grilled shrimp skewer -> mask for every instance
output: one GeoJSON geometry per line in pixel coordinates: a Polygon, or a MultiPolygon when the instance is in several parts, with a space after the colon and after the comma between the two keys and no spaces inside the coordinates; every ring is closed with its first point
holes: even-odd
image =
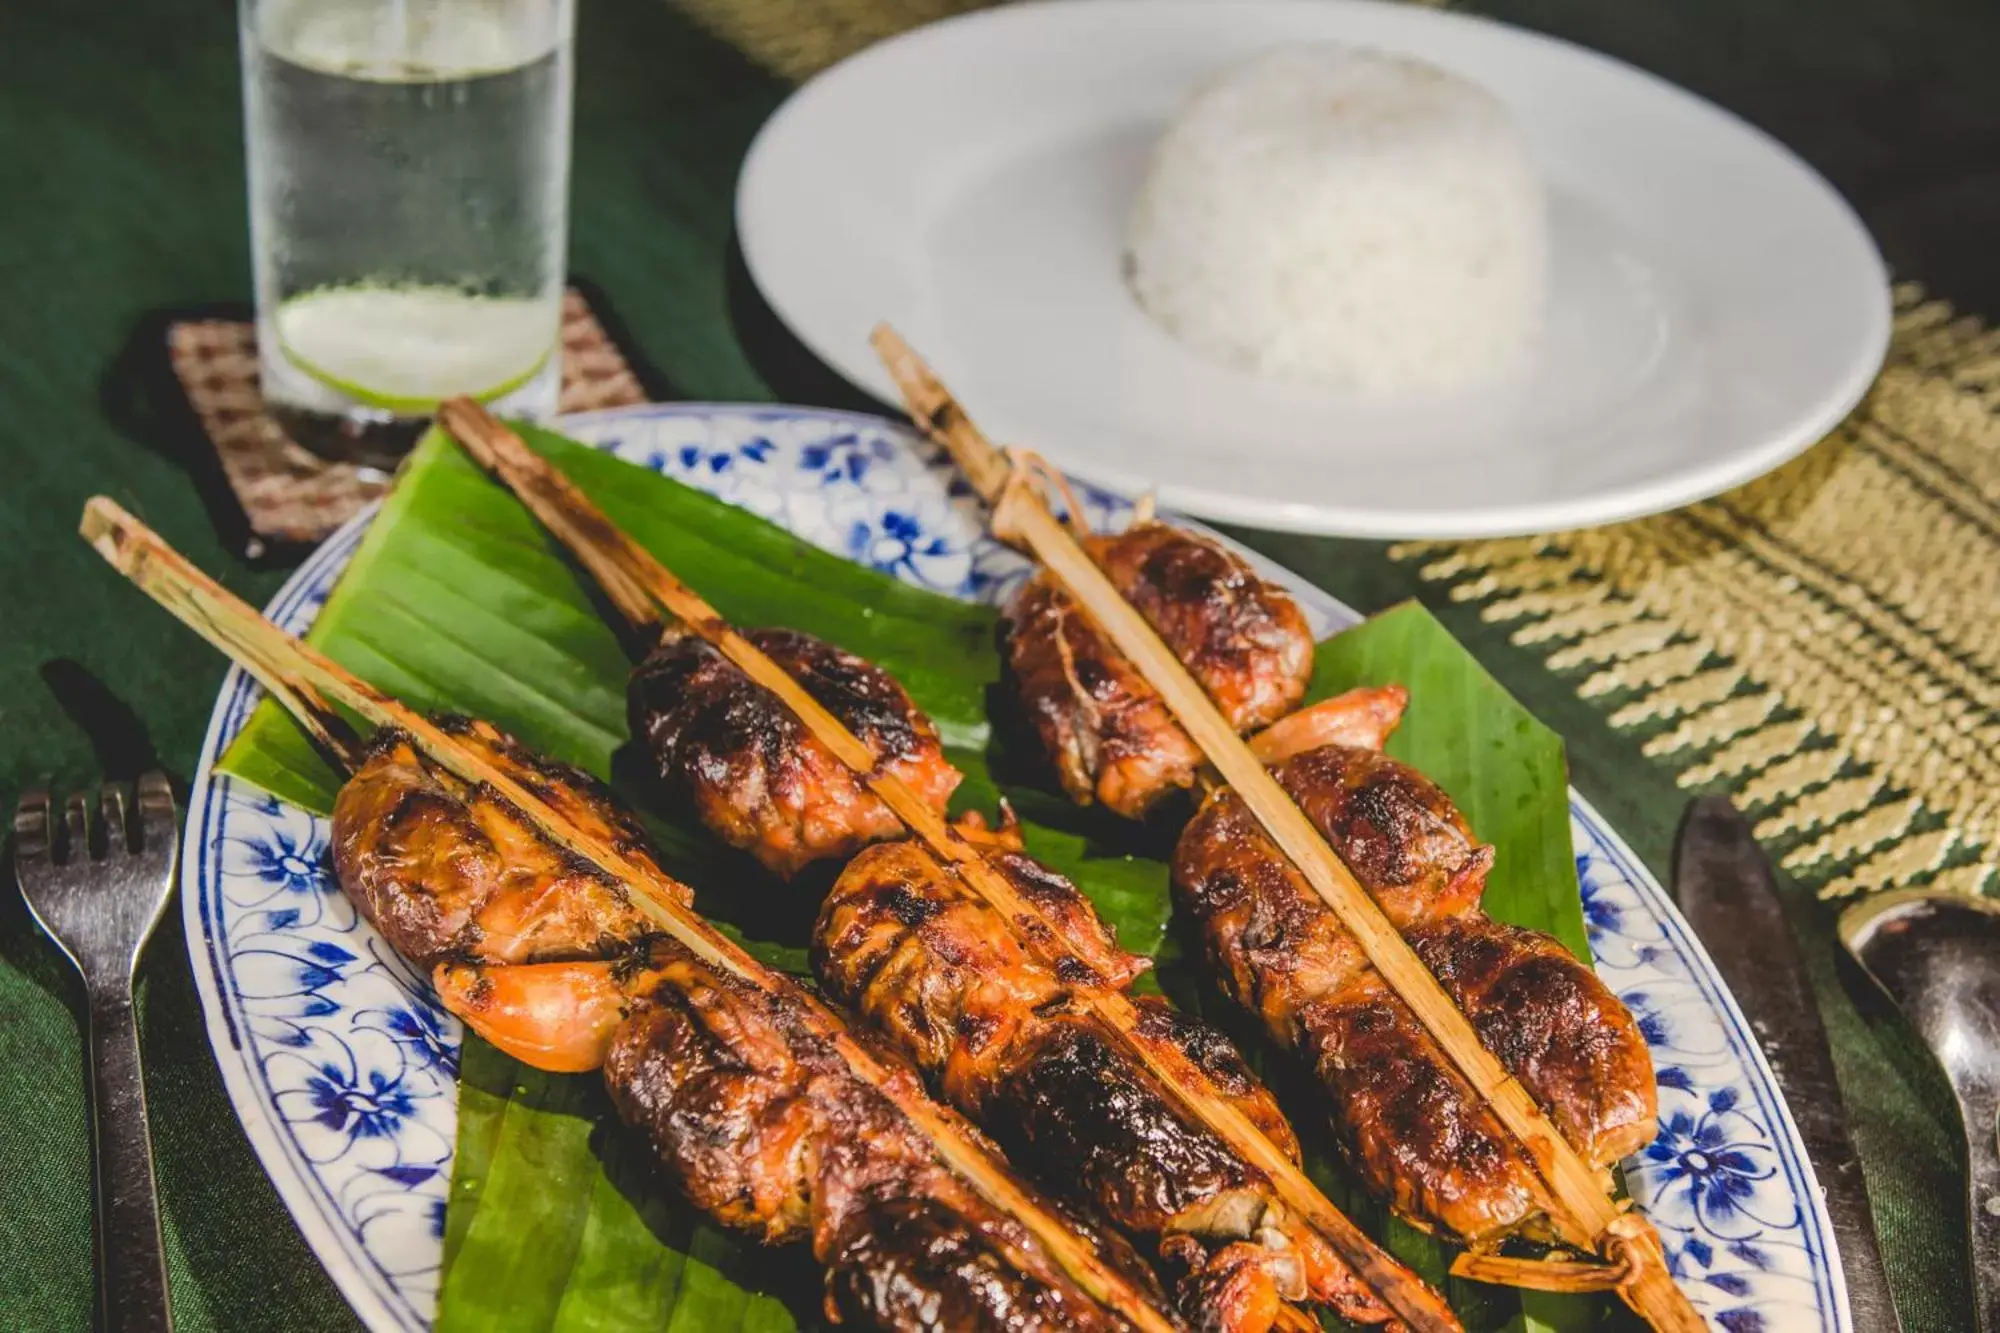
{"type": "Polygon", "coordinates": [[[486,723],[427,719],[349,676],[224,592],[117,507],[99,499],[86,509],[85,533],[111,563],[258,677],[353,774],[337,798],[332,827],[336,872],[359,908],[414,965],[432,967],[446,1004],[505,1048],[550,1070],[602,1068],[614,1102],[691,1200],[719,1221],[771,1241],[808,1240],[826,1270],[829,1317],[887,1330],[1170,1330],[1175,1327],[1151,1276],[1123,1241],[1063,1215],[1011,1177],[990,1143],[920,1092],[912,1070],[856,1042],[822,1003],[751,959],[688,909],[689,891],[662,873],[637,828],[584,774],[541,759],[486,723]],[[368,746],[355,743],[329,698],[378,725],[368,746]]]}
{"type": "MultiPolygon", "coordinates": [[[[1550,1200],[1526,1154],[1363,956],[1359,946],[1232,792],[1213,791],[1183,833],[1173,858],[1176,893],[1203,933],[1209,958],[1226,991],[1311,1064],[1330,1091],[1333,1121],[1359,1174],[1407,1219],[1482,1247],[1513,1233],[1547,1237],[1550,1200]]],[[[1491,1048],[1592,1166],[1606,1166],[1649,1142],[1655,1129],[1655,1088],[1649,1055],[1635,1021],[1591,970],[1550,937],[1493,921],[1477,908],[1492,849],[1478,846],[1447,797],[1419,774],[1367,745],[1319,745],[1279,762],[1275,774],[1395,923],[1491,1048]]]]}
{"type": "MultiPolygon", "coordinates": [[[[1363,1237],[1303,1180],[1290,1130],[1232,1052],[1225,1072],[1203,1068],[1190,1048],[1227,1049],[1213,1032],[1178,1042],[1135,1030],[1152,1025],[1120,992],[1146,964],[1123,951],[1075,888],[1012,849],[975,850],[938,817],[950,784],[939,779],[916,791],[906,773],[935,774],[923,747],[935,747],[935,729],[881,670],[821,643],[775,630],[736,635],[691,592],[609,526],[558,474],[490,420],[452,404],[443,419],[475,456],[502,475],[586,565],[625,616],[640,626],[657,613],[641,579],[688,628],[668,635],[635,674],[629,697],[634,734],[646,739],[669,784],[692,796],[693,809],[720,837],[754,851],[773,868],[795,869],[813,855],[838,854],[883,833],[852,818],[860,791],[920,833],[930,852],[905,844],[865,851],[842,878],[842,886],[865,886],[891,860],[930,868],[889,896],[920,913],[926,892],[960,898],[960,935],[912,934],[908,957],[983,940],[988,953],[910,975],[924,998],[975,1023],[1039,1023],[1023,1006],[1062,1001],[1075,1006],[1113,1078],[1165,1137],[1152,1146],[1105,1124],[1039,1143],[1045,1179],[1065,1181],[1175,1263],[1192,1318],[1246,1333],[1299,1319],[1284,1310],[1286,1300],[1324,1300],[1351,1318],[1378,1323],[1402,1311],[1378,1299],[1348,1265],[1357,1259],[1372,1284],[1396,1287],[1402,1307],[1428,1328],[1453,1326],[1443,1303],[1363,1237]],[[1107,1185],[1158,1172],[1144,1155],[1172,1140],[1233,1163],[1233,1174],[1187,1180],[1173,1201],[1157,1202],[1107,1185]],[[1216,1107],[1261,1143],[1264,1157],[1254,1166],[1206,1118],[1216,1107]],[[1293,1206],[1300,1184],[1317,1203],[1318,1217],[1293,1206]],[[840,836],[801,838],[795,831],[832,824],[840,836]],[[1329,1213],[1345,1250],[1337,1252],[1323,1233],[1329,1213]],[[1223,1195],[1257,1205],[1210,1204],[1223,1195]],[[1011,968],[1012,983],[986,975],[1011,968]],[[829,776],[828,757],[845,766],[829,776]],[[1267,1135],[1274,1120],[1283,1144],[1267,1135]]],[[[847,937],[824,916],[817,955],[828,989],[863,1006],[963,1110],[994,1116],[999,1105],[912,1046],[915,1030],[889,1020],[895,989],[861,984],[847,937]]],[[[1060,1057],[1054,1045],[1036,1040],[1007,1049],[1005,1077],[1016,1085],[1060,1057]]],[[[1073,1077],[1065,1090],[1079,1098],[1088,1090],[1073,1077]]]]}
{"type": "MultiPolygon", "coordinates": [[[[1167,568],[1147,585],[1086,532],[1066,531],[1036,491],[1037,478],[1062,486],[1060,475],[1031,455],[1003,456],[893,331],[881,325],[872,339],[919,425],[944,444],[977,492],[994,505],[993,530],[1043,561],[1049,589],[1088,609],[1087,626],[1114,658],[1087,672],[1018,671],[1031,714],[1061,714],[1065,690],[1075,713],[1092,719],[1097,687],[1109,681],[1120,699],[1138,699],[1140,683],[1156,692],[1168,718],[1237,791],[1220,800],[1235,800],[1308,902],[1340,927],[1323,942],[1351,944],[1347,959],[1322,958],[1304,993],[1295,974],[1298,918],[1275,921],[1254,901],[1233,932],[1211,933],[1209,950],[1253,1010],[1267,993],[1291,996],[1265,1017],[1283,1039],[1316,1048],[1329,1090],[1362,1099],[1335,1111],[1353,1150],[1362,1144],[1355,1127],[1378,1123],[1346,1057],[1365,1059],[1384,1072],[1399,1060],[1415,1062],[1380,1091],[1427,1089],[1488,1116],[1548,1189],[1522,1212],[1565,1241],[1598,1250],[1609,1263],[1591,1276],[1487,1261],[1481,1271],[1537,1285],[1602,1280],[1660,1328],[1694,1329],[1702,1323],[1668,1269],[1658,1233],[1644,1217],[1619,1210],[1589,1158],[1650,1134],[1655,1094],[1650,1066],[1629,1015],[1574,959],[1556,971],[1560,945],[1522,931],[1500,939],[1485,920],[1462,912],[1444,934],[1489,945],[1475,958],[1424,957],[1375,896],[1389,887],[1380,875],[1355,873],[1346,858],[1370,850],[1300,809],[1305,797],[1260,767],[1276,757],[1242,741],[1241,691],[1213,678],[1205,643],[1257,642],[1269,608],[1240,609],[1228,589],[1243,580],[1219,566],[1205,578],[1176,582],[1167,568]],[[1530,954],[1574,1001],[1550,1014],[1566,1030],[1560,1037],[1506,1043],[1507,988],[1484,983],[1532,970],[1512,965],[1530,954]],[[1287,1020],[1299,1000],[1352,999],[1349,1016],[1369,1014],[1364,996],[1328,996],[1326,982],[1376,986],[1375,1016],[1344,1037],[1333,1025],[1307,1036],[1287,1020]],[[1604,1111],[1605,1137],[1594,1138],[1586,1111],[1604,1111]],[[1236,635],[1227,622],[1240,615],[1247,631],[1236,635]]],[[[1017,662],[1077,661],[1070,618],[1016,619],[1031,639],[1013,649],[1017,662]]],[[[1246,828],[1213,849],[1220,872],[1206,879],[1211,909],[1242,904],[1247,867],[1225,865],[1222,858],[1248,839],[1246,828]]],[[[1374,1165],[1377,1184],[1408,1185],[1394,1137],[1379,1141],[1392,1151],[1374,1165]]],[[[1400,1207],[1428,1218],[1439,1210],[1423,1188],[1392,1193],[1400,1207]]],[[[1460,882],[1483,884],[1483,862],[1458,866],[1460,882]]],[[[1159,550],[1145,522],[1140,549],[1159,550]]],[[[1081,509],[1071,500],[1071,529],[1079,529],[1081,509]]],[[[1071,756],[1052,738],[1059,768],[1071,756]]],[[[1111,794],[1141,810],[1121,787],[1111,794]]],[[[1474,1210],[1460,1222],[1491,1221],[1474,1210]]],[[[1448,1154],[1457,1136],[1435,1147],[1448,1154]]]]}
{"type": "MultiPolygon", "coordinates": [[[[1650,1141],[1656,1122],[1652,1066],[1633,1018],[1590,970],[1549,937],[1492,921],[1477,906],[1491,860],[1441,790],[1379,750],[1408,700],[1399,688],[1356,691],[1281,719],[1304,695],[1313,655],[1303,616],[1285,593],[1210,539],[1148,519],[1116,537],[1084,536],[1081,548],[1200,685],[1233,730],[1267,727],[1249,743],[1438,978],[1481,1037],[1592,1165],[1603,1166],[1650,1141]]],[[[1360,1174],[1408,1219],[1482,1245],[1514,1231],[1546,1232],[1550,1201],[1529,1158],[1365,959],[1359,946],[1232,792],[1213,791],[1185,832],[1176,856],[1176,888],[1206,933],[1210,962],[1231,994],[1310,1060],[1332,1093],[1335,1124],[1360,1174]]],[[[1065,787],[1078,799],[1137,816],[1174,787],[1196,785],[1201,757],[1152,687],[1047,569],[1017,593],[1008,618],[1008,651],[1023,702],[1054,755],[1065,787]]]]}

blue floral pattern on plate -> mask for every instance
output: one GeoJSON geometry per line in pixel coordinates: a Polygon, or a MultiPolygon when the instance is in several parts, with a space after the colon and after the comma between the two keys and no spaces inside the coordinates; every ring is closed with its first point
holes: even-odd
{"type": "MultiPolygon", "coordinates": [[[[192,794],[183,863],[192,873],[182,900],[194,969],[224,1080],[248,1136],[307,1240],[364,1321],[374,1329],[425,1330],[434,1310],[454,1138],[459,1028],[420,979],[360,918],[332,881],[324,822],[214,773],[213,763],[259,696],[253,682],[232,671],[218,700],[192,794]]],[[[1794,1127],[1741,1016],[1658,884],[1593,810],[1572,794],[1572,831],[1596,966],[1640,1018],[1660,1072],[1661,1135],[1624,1166],[1630,1190],[1660,1226],[1674,1270],[1713,1325],[1737,1333],[1798,1329],[1847,1333],[1844,1296],[1827,1221],[1794,1127]]],[[[1027,561],[984,535],[982,510],[942,455],[896,424],[870,416],[803,409],[664,405],[571,417],[562,424],[572,435],[751,510],[824,548],[947,595],[998,603],[1027,575],[1027,561]]],[[[366,528],[363,514],[308,558],[267,610],[294,631],[309,625],[366,528]]],[[[1355,621],[1351,610],[1260,558],[1260,569],[1293,589],[1320,635],[1355,621]]],[[[1094,527],[1117,527],[1130,517],[1126,500],[1081,486],[1077,497],[1094,527]]]]}

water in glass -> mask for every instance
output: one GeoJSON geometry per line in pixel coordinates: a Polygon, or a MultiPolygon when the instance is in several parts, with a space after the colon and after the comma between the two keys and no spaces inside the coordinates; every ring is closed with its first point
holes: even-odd
{"type": "Polygon", "coordinates": [[[299,442],[322,453],[380,465],[407,449],[438,399],[465,392],[515,415],[546,416],[554,410],[560,375],[558,334],[566,239],[573,0],[240,0],[248,174],[260,368],[266,402],[299,442]]]}

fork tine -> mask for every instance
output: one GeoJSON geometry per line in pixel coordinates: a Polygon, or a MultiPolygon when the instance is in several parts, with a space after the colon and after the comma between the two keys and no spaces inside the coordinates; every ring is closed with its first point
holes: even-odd
{"type": "Polygon", "coordinates": [[[176,831],[176,804],[171,785],[163,773],[156,770],[141,775],[136,784],[136,803],[140,818],[141,847],[148,850],[171,848],[176,831]]]}
{"type": "Polygon", "coordinates": [[[90,859],[90,849],[87,794],[79,791],[71,793],[64,802],[64,822],[67,834],[66,846],[59,855],[58,862],[73,862],[90,859]]]}
{"type": "Polygon", "coordinates": [[[35,788],[23,793],[13,817],[15,866],[46,863],[50,857],[50,821],[51,797],[47,789],[35,788]]]}
{"type": "Polygon", "coordinates": [[[131,850],[127,827],[128,789],[125,783],[106,782],[101,790],[99,807],[107,856],[116,855],[131,850]]]}

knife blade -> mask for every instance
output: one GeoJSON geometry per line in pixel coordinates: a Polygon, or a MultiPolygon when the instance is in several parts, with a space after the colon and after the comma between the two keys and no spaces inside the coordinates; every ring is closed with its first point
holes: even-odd
{"type": "Polygon", "coordinates": [[[1674,897],[1750,1023],[1775,1074],[1823,1190],[1844,1274],[1853,1329],[1865,1331],[1900,1329],[1877,1240],[1860,1164],[1844,1122],[1846,1118],[1829,1047],[1800,953],[1777,888],[1775,872],[1743,815],[1723,796],[1707,796],[1692,802],[1675,845],[1674,897]]]}

